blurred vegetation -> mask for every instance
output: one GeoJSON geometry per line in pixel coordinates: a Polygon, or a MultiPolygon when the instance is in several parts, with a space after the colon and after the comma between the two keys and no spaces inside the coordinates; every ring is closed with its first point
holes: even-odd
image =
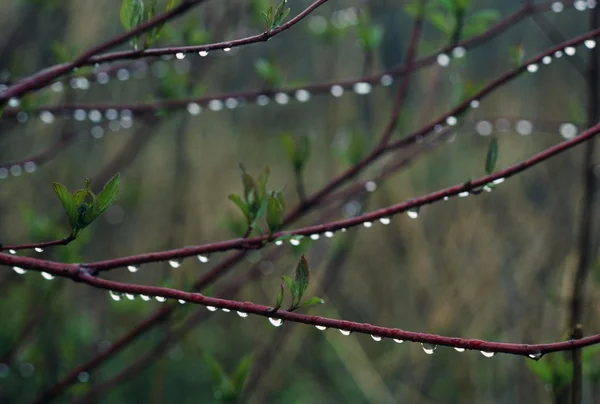
{"type": "MultiPolygon", "coordinates": [[[[7,244],[63,238],[71,226],[51,186],[54,181],[76,190],[87,176],[100,188],[117,172],[121,172],[119,199],[69,245],[27,254],[63,262],[84,262],[220,240],[243,234],[251,222],[227,197],[242,192],[239,163],[255,174],[269,166],[269,181],[258,199],[274,198],[271,223],[277,223],[279,203],[287,212],[369,151],[387,123],[396,86],[375,88],[368,94],[314,95],[306,102],[251,104],[191,115],[188,111],[161,111],[152,119],[138,119],[93,131],[91,122],[56,117],[50,125],[31,115],[22,123],[0,120],[0,162],[22,159],[42,151],[66,133],[81,130],[74,143],[33,172],[0,179],[0,241],[7,244]]],[[[310,308],[311,313],[415,331],[511,342],[538,343],[568,338],[569,295],[576,264],[581,189],[581,148],[576,148],[509,180],[488,193],[426,206],[416,214],[392,218],[391,225],[357,229],[282,249],[277,257],[268,249],[251,252],[235,269],[203,293],[210,294],[258,266],[261,274],[232,298],[273,305],[283,276],[292,273],[302,253],[310,261],[312,282],[305,296],[320,296],[328,303],[310,308]]],[[[551,354],[537,362],[500,353],[489,359],[476,352],[461,353],[441,347],[429,356],[416,344],[399,344],[295,324],[274,328],[265,318],[218,312],[205,317],[197,326],[138,372],[94,398],[95,402],[205,403],[237,399],[249,403],[551,402],[569,386],[572,369],[567,354],[551,354]]],[[[267,42],[204,55],[131,62],[107,82],[74,89],[68,77],[61,92],[48,88],[21,99],[21,108],[64,103],[133,103],[360,77],[403,63],[417,1],[329,1],[297,25],[267,42]]],[[[460,118],[454,134],[364,196],[321,207],[292,227],[337,219],[403,201],[520,161],[562,140],[560,129],[565,122],[584,129],[586,82],[574,64],[587,59],[585,47],[579,47],[579,59],[565,57],[508,83],[460,118]],[[482,119],[492,124],[493,141],[474,130],[482,119]],[[522,119],[532,124],[533,132],[523,136],[514,127],[522,119]]],[[[165,302],[111,299],[108,293],[63,279],[47,280],[32,271],[20,276],[5,267],[0,274],[0,402],[27,403],[73,369],[108,347],[165,302]]],[[[134,24],[118,0],[25,0],[0,4],[0,81],[11,81],[63,61],[134,24]]],[[[452,57],[448,66],[433,65],[413,73],[395,140],[433,120],[516,63],[554,45],[532,20],[525,20],[486,44],[452,57]]],[[[159,36],[135,42],[136,46],[192,45],[244,37],[265,30],[264,12],[279,5],[275,0],[252,0],[233,2],[210,1],[164,27],[159,36]]],[[[521,6],[520,0],[430,0],[419,56],[429,55],[444,46],[476,35],[521,6]]],[[[178,308],[174,316],[89,374],[85,373],[57,402],[74,401],[142,357],[193,313],[207,310],[187,304],[178,308]]],[[[125,282],[190,288],[193,281],[229,255],[215,253],[206,264],[190,258],[175,270],[166,263],[143,265],[138,271],[116,270],[106,276],[125,282]]],[[[600,333],[600,265],[596,265],[586,285],[584,333],[600,333]]],[[[584,403],[600,402],[600,348],[584,348],[584,403]]],[[[560,13],[547,12],[546,17],[567,38],[586,32],[587,14],[567,7],[560,13]]],[[[310,4],[308,0],[289,1],[290,18],[310,4]]],[[[380,173],[381,161],[358,178],[365,181],[380,173]]],[[[594,222],[594,258],[598,251],[599,218],[588,218],[594,222]]],[[[172,3],[158,0],[156,13],[172,3]]],[[[80,77],[94,70],[85,67],[74,74],[80,77]]],[[[406,154],[398,153],[383,160],[393,162],[406,154]]]]}

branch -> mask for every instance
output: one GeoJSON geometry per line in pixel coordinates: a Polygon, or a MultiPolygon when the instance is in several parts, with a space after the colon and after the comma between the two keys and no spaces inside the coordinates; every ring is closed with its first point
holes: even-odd
{"type": "Polygon", "coordinates": [[[541,344],[504,343],[443,336],[433,334],[419,333],[355,322],[302,314],[295,312],[276,310],[272,307],[246,302],[210,297],[197,293],[191,293],[169,288],[122,283],[99,278],[93,275],[87,267],[80,265],[72,265],[67,269],[58,269],[51,266],[47,261],[22,257],[7,256],[14,264],[36,270],[43,270],[53,275],[68,278],[97,288],[115,292],[152,297],[159,297],[197,304],[204,306],[217,308],[265,317],[274,320],[280,320],[347,331],[403,341],[418,342],[425,344],[437,345],[494,353],[502,353],[527,356],[537,360],[547,353],[572,350],[600,343],[600,334],[576,340],[541,344]]]}
{"type": "Polygon", "coordinates": [[[0,102],[5,101],[12,97],[17,97],[50,84],[53,80],[77,67],[88,66],[111,61],[127,59],[137,59],[147,57],[181,53],[206,51],[236,47],[253,43],[266,41],[277,34],[290,28],[328,0],[317,0],[294,18],[275,29],[256,35],[236,40],[198,46],[190,46],[150,49],[137,51],[122,51],[98,55],[98,54],[137,36],[186,12],[193,7],[200,4],[206,0],[187,0],[171,10],[158,16],[135,28],[89,50],[71,62],[53,66],[14,84],[0,94],[0,102]]]}
{"type": "MultiPolygon", "coordinates": [[[[337,91],[352,90],[357,83],[366,83],[372,86],[378,86],[390,83],[389,79],[403,77],[413,72],[436,63],[437,57],[440,53],[449,53],[456,47],[462,47],[466,49],[473,48],[500,34],[531,14],[548,10],[552,2],[543,2],[534,7],[525,5],[515,12],[485,32],[472,38],[444,48],[432,55],[414,60],[412,67],[400,65],[379,74],[344,80],[336,80],[311,84],[303,86],[284,88],[240,91],[200,97],[168,100],[150,103],[134,104],[67,104],[35,108],[28,111],[35,112],[49,111],[56,114],[71,115],[77,109],[88,111],[92,110],[105,111],[109,109],[124,110],[129,110],[136,115],[154,115],[157,111],[166,110],[174,110],[186,108],[190,104],[198,104],[205,107],[210,101],[224,101],[228,99],[233,99],[253,102],[260,96],[272,97],[277,94],[285,94],[292,97],[298,90],[304,90],[314,95],[330,94],[333,88],[337,91]]],[[[7,108],[2,117],[6,118],[13,117],[21,110],[11,108],[7,108]]]]}

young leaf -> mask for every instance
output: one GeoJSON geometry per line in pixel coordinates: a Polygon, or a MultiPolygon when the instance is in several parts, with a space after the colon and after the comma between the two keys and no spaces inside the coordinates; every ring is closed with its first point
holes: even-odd
{"type": "Polygon", "coordinates": [[[307,288],[309,284],[310,279],[310,275],[308,263],[303,254],[298,262],[295,274],[295,283],[297,287],[297,299],[293,306],[297,306],[301,300],[303,295],[307,288]]]}
{"type": "Polygon", "coordinates": [[[227,377],[222,367],[212,356],[207,353],[204,354],[204,359],[208,366],[213,384],[216,387],[221,386],[224,379],[227,377]]]}
{"type": "Polygon", "coordinates": [[[297,289],[296,285],[292,279],[288,276],[282,276],[282,279],[285,283],[290,291],[290,292],[292,296],[292,307],[296,299],[297,293],[297,289]]]}
{"type": "MultiPolygon", "coordinates": [[[[278,28],[285,19],[290,12],[290,8],[287,9],[282,11],[281,11],[275,16],[272,27],[270,28],[273,29],[278,28]]],[[[280,6],[284,4],[286,2],[282,2],[280,6]]]]}
{"type": "Polygon", "coordinates": [[[134,28],[142,22],[144,15],[144,4],[142,0],[123,0],[121,5],[120,12],[120,20],[121,24],[125,30],[130,30],[134,28]]]}
{"type": "Polygon", "coordinates": [[[275,309],[278,310],[281,308],[283,302],[284,294],[284,287],[282,283],[280,286],[280,289],[278,293],[277,298],[275,309]]]}
{"type": "Polygon", "coordinates": [[[280,227],[282,223],[283,219],[283,213],[284,209],[278,197],[276,197],[274,192],[268,197],[267,214],[267,223],[271,232],[276,232],[280,227]]]}
{"type": "Polygon", "coordinates": [[[252,358],[249,354],[240,361],[232,377],[233,388],[236,396],[239,396],[243,389],[246,381],[249,374],[252,363],[252,358]]]}
{"type": "Polygon", "coordinates": [[[99,215],[103,213],[114,201],[118,195],[119,191],[120,174],[117,173],[108,181],[100,192],[94,200],[94,205],[93,207],[96,214],[99,215]]]}
{"type": "Polygon", "coordinates": [[[485,169],[488,175],[493,172],[495,168],[498,155],[498,146],[496,137],[492,137],[492,138],[489,144],[486,158],[485,169]]]}
{"type": "Polygon", "coordinates": [[[320,304],[324,304],[325,302],[324,300],[318,297],[311,297],[311,298],[305,301],[298,306],[299,308],[308,307],[320,304]]]}
{"type": "Polygon", "coordinates": [[[78,217],[77,204],[74,197],[67,189],[64,185],[57,183],[53,183],[53,188],[59,198],[68,217],[70,221],[73,230],[76,226],[78,221],[78,217]]]}
{"type": "Polygon", "coordinates": [[[250,221],[250,216],[249,212],[248,207],[246,204],[239,195],[234,194],[230,194],[228,198],[238,206],[246,218],[249,223],[250,221]]]}
{"type": "Polygon", "coordinates": [[[253,191],[255,186],[254,183],[254,179],[247,172],[244,166],[240,163],[239,165],[241,170],[242,170],[242,185],[243,183],[245,201],[249,204],[250,200],[250,195],[252,191],[253,191]]]}
{"type": "Polygon", "coordinates": [[[250,224],[251,229],[258,233],[261,236],[265,235],[264,234],[264,233],[260,226],[255,222],[254,222],[250,224]]]}

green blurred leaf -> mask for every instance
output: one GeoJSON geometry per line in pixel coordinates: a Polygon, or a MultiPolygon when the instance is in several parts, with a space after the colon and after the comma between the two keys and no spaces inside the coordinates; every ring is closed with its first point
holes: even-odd
{"type": "Polygon", "coordinates": [[[276,232],[281,226],[283,219],[283,215],[284,209],[283,205],[280,200],[276,197],[274,192],[268,197],[267,214],[267,221],[269,228],[272,233],[276,232]]]}
{"type": "Polygon", "coordinates": [[[107,182],[103,188],[99,193],[95,199],[94,204],[94,209],[96,214],[99,215],[103,213],[115,200],[119,192],[120,175],[121,174],[117,173],[107,182]]]}
{"type": "Polygon", "coordinates": [[[492,137],[489,144],[487,153],[486,157],[485,170],[488,175],[494,172],[498,156],[498,143],[496,137],[492,137]]]}
{"type": "Polygon", "coordinates": [[[142,0],[123,0],[121,5],[120,12],[120,20],[121,24],[125,30],[130,30],[136,27],[143,21],[144,15],[144,4],[142,0]]]}
{"type": "Polygon", "coordinates": [[[53,188],[59,198],[68,217],[70,221],[72,228],[75,229],[78,219],[77,204],[73,195],[67,189],[64,185],[57,183],[53,183],[53,188]]]}
{"type": "Polygon", "coordinates": [[[261,77],[268,86],[273,87],[282,87],[284,82],[283,74],[277,66],[272,62],[266,59],[262,58],[255,59],[254,65],[256,73],[261,77]]]}
{"type": "Polygon", "coordinates": [[[234,391],[237,397],[239,396],[243,390],[244,386],[249,374],[252,363],[252,356],[248,355],[242,358],[237,367],[232,377],[232,382],[234,391]]]}
{"type": "Polygon", "coordinates": [[[465,19],[463,30],[463,34],[465,38],[473,37],[482,33],[489,29],[493,24],[500,20],[500,14],[498,11],[489,9],[491,10],[483,10],[473,14],[465,19]]]}
{"type": "Polygon", "coordinates": [[[295,282],[288,276],[283,276],[281,277],[282,279],[285,283],[290,291],[292,298],[292,304],[291,309],[293,305],[293,304],[296,300],[297,292],[297,288],[295,282]]]}
{"type": "Polygon", "coordinates": [[[302,255],[297,265],[295,275],[295,282],[297,289],[297,298],[295,303],[294,301],[294,306],[298,306],[306,290],[309,285],[310,279],[310,275],[309,266],[307,261],[304,255],[302,255]]]}
{"type": "Polygon", "coordinates": [[[244,215],[247,221],[250,222],[250,216],[248,208],[246,204],[239,195],[234,194],[230,194],[228,198],[238,206],[244,215]]]}
{"type": "Polygon", "coordinates": [[[282,284],[281,283],[280,288],[277,297],[275,309],[278,310],[281,308],[283,302],[284,294],[284,285],[282,284]]]}
{"type": "Polygon", "coordinates": [[[290,12],[290,8],[283,10],[283,6],[286,2],[288,0],[284,0],[280,5],[278,8],[278,12],[276,14],[273,19],[273,23],[271,27],[271,29],[273,29],[278,28],[288,15],[290,12]],[[281,7],[281,11],[280,9],[279,7],[281,7]]]}
{"type": "Polygon", "coordinates": [[[325,302],[324,300],[319,297],[311,297],[302,303],[297,307],[302,308],[303,308],[321,304],[324,304],[325,302]]]}

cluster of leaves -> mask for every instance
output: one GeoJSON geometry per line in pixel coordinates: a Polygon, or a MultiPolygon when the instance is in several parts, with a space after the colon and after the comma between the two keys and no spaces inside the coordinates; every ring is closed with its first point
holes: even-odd
{"type": "Polygon", "coordinates": [[[441,0],[429,1],[423,11],[419,0],[411,0],[405,6],[405,11],[410,15],[416,18],[423,12],[425,19],[445,35],[451,43],[457,42],[464,38],[468,38],[479,34],[490,28],[488,27],[499,19],[499,13],[495,10],[482,10],[467,16],[467,14],[472,4],[472,0],[441,0]]]}
{"type": "MultiPolygon", "coordinates": [[[[293,280],[288,276],[282,276],[282,279],[289,290],[291,295],[291,302],[288,311],[293,311],[300,308],[307,307],[319,304],[323,304],[324,300],[318,297],[312,297],[302,302],[304,294],[309,285],[310,279],[310,271],[308,263],[303,254],[298,263],[296,268],[294,280],[293,280]]],[[[283,304],[285,287],[284,289],[284,284],[281,284],[276,303],[275,310],[279,310],[283,304]]]]}
{"type": "Polygon", "coordinates": [[[256,180],[247,172],[244,166],[240,164],[242,182],[244,191],[243,198],[236,194],[229,195],[229,199],[237,205],[246,219],[247,226],[261,235],[265,234],[256,222],[266,213],[266,218],[270,233],[277,231],[281,227],[285,205],[283,197],[283,190],[267,192],[266,188],[270,170],[266,167],[256,180]]]}
{"type": "Polygon", "coordinates": [[[256,72],[264,81],[267,86],[274,88],[283,87],[285,80],[284,75],[280,68],[273,63],[273,62],[263,58],[258,58],[254,64],[256,72]]]}
{"type": "Polygon", "coordinates": [[[369,14],[363,11],[360,15],[358,23],[356,26],[356,33],[358,37],[359,43],[362,48],[367,51],[373,51],[378,48],[383,38],[384,31],[382,26],[374,24],[372,22],[369,14]]]}
{"type": "Polygon", "coordinates": [[[251,368],[252,360],[250,355],[243,357],[237,366],[236,370],[230,375],[227,374],[223,368],[213,357],[205,353],[204,358],[209,368],[215,392],[215,396],[222,402],[229,403],[237,402],[243,389],[251,368]]]}
{"type": "Polygon", "coordinates": [[[76,238],[78,234],[104,212],[114,201],[118,194],[120,177],[118,172],[105,185],[97,196],[91,190],[91,179],[85,179],[85,187],[74,192],[70,193],[64,185],[54,182],[53,187],[62,204],[71,224],[72,230],[69,237],[71,240],[76,238]]]}
{"type": "MultiPolygon", "coordinates": [[[[147,7],[143,0],[123,0],[120,9],[120,22],[124,29],[129,30],[134,29],[141,24],[151,19],[157,14],[157,0],[149,0],[149,4],[147,7]]],[[[163,24],[159,24],[147,33],[143,35],[143,47],[144,49],[154,42],[159,39],[163,28],[163,24]]],[[[176,6],[178,0],[167,0],[162,11],[167,12],[176,6]]],[[[139,37],[134,37],[131,42],[133,48],[138,51],[140,39],[139,37]]]]}
{"type": "Polygon", "coordinates": [[[290,8],[284,9],[285,5],[287,4],[287,0],[282,0],[280,4],[274,9],[270,5],[266,12],[261,12],[266,27],[266,31],[269,32],[274,29],[278,28],[288,15],[290,11],[290,8]]]}

